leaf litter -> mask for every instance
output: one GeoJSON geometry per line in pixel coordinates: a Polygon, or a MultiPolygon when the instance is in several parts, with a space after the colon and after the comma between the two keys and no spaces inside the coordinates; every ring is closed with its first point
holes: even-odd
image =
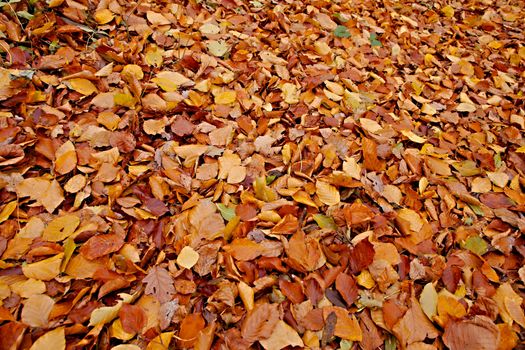
{"type": "Polygon", "coordinates": [[[525,138],[524,80],[525,65],[524,10],[520,1],[423,2],[257,1],[211,0],[162,3],[150,1],[16,0],[1,3],[0,24],[0,349],[247,349],[322,348],[333,349],[515,349],[524,343],[525,256],[525,138]]]}

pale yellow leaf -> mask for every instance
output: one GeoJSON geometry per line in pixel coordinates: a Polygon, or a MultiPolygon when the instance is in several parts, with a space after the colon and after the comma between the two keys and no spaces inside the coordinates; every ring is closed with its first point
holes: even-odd
{"type": "Polygon", "coordinates": [[[299,347],[303,347],[304,343],[298,333],[290,326],[282,320],[279,320],[276,325],[271,334],[270,337],[259,341],[263,348],[267,350],[279,350],[284,348],[288,346],[299,347]]]}
{"type": "Polygon", "coordinates": [[[284,83],[281,88],[282,92],[282,97],[285,102],[289,104],[296,104],[300,101],[299,98],[300,92],[295,84],[288,83],[284,83]]]}
{"type": "Polygon", "coordinates": [[[190,269],[196,264],[199,259],[199,253],[189,246],[185,246],[181,251],[178,256],[176,261],[179,266],[188,269],[190,269]]]}
{"type": "Polygon", "coordinates": [[[33,344],[29,350],[65,350],[66,347],[66,343],[64,327],[60,327],[46,333],[36,340],[33,344]]]}
{"type": "Polygon", "coordinates": [[[421,293],[420,297],[420,301],[421,307],[424,312],[431,321],[437,312],[438,295],[433,284],[434,283],[427,283],[424,287],[421,293]]]}
{"type": "Polygon", "coordinates": [[[78,192],[86,186],[87,180],[85,176],[81,174],[77,174],[68,180],[64,187],[65,190],[70,193],[76,193],[78,192]]]}
{"type": "Polygon", "coordinates": [[[29,298],[34,295],[43,294],[46,290],[46,286],[44,282],[39,280],[31,279],[31,278],[26,280],[13,283],[10,287],[12,291],[18,295],[23,298],[29,298]]]}
{"type": "Polygon", "coordinates": [[[220,31],[220,27],[212,23],[209,22],[204,24],[199,27],[199,31],[203,34],[207,35],[209,34],[213,35],[214,34],[218,34],[220,31]]]}
{"type": "Polygon", "coordinates": [[[456,108],[457,111],[460,112],[472,112],[476,111],[476,107],[474,104],[468,103],[460,103],[456,108]]]}
{"type": "Polygon", "coordinates": [[[217,57],[221,57],[225,55],[228,51],[229,50],[229,46],[223,41],[217,41],[213,40],[208,42],[206,46],[207,46],[208,51],[213,55],[217,57]]]}
{"type": "Polygon", "coordinates": [[[45,294],[40,294],[32,296],[24,302],[24,304],[21,315],[21,319],[23,323],[29,326],[42,328],[48,326],[48,318],[51,311],[55,303],[53,299],[45,294]]]}
{"type": "Polygon", "coordinates": [[[90,318],[89,326],[93,326],[102,325],[110,322],[117,317],[118,313],[122,307],[123,303],[129,303],[134,297],[130,295],[125,293],[120,293],[119,295],[122,300],[119,300],[116,305],[112,306],[108,306],[100,307],[92,311],[90,318]]]}
{"type": "Polygon", "coordinates": [[[66,82],[71,88],[72,89],[81,94],[87,96],[98,92],[98,90],[94,84],[89,80],[84,78],[75,78],[71,79],[66,81],[66,82]]]}
{"type": "Polygon", "coordinates": [[[351,157],[352,158],[346,158],[348,159],[343,162],[343,171],[348,175],[357,180],[361,179],[361,167],[357,162],[355,158],[351,157]]]}
{"type": "Polygon", "coordinates": [[[39,280],[48,281],[52,280],[60,274],[60,267],[64,253],[60,253],[50,258],[39,261],[34,263],[22,265],[22,272],[27,278],[31,278],[39,280]]]}
{"type": "Polygon", "coordinates": [[[382,126],[377,122],[373,120],[366,118],[360,118],[359,121],[363,129],[371,133],[376,133],[383,130],[382,126]]]}
{"type": "Polygon", "coordinates": [[[149,22],[154,25],[169,25],[171,22],[165,17],[161,14],[153,11],[147,11],[146,14],[146,16],[149,22]]]}
{"type": "Polygon", "coordinates": [[[495,185],[501,188],[504,188],[507,184],[509,180],[509,176],[506,173],[502,172],[487,172],[487,175],[491,182],[495,185]]]}
{"type": "Polygon", "coordinates": [[[320,201],[325,204],[330,206],[338,204],[340,201],[340,196],[339,192],[336,187],[332,185],[322,181],[316,181],[316,193],[320,201]]]}
{"type": "Polygon", "coordinates": [[[156,135],[165,132],[165,128],[168,124],[168,120],[166,116],[160,119],[149,119],[143,122],[143,128],[146,133],[150,135],[156,135]]]}
{"type": "Polygon", "coordinates": [[[425,143],[426,141],[426,139],[416,134],[411,131],[406,130],[402,130],[401,133],[406,137],[413,142],[418,143],[425,143]]]}
{"type": "Polygon", "coordinates": [[[390,184],[384,186],[382,194],[384,198],[388,200],[390,203],[394,203],[398,205],[400,205],[400,203],[403,197],[403,195],[401,191],[397,186],[391,185],[390,184]]]}

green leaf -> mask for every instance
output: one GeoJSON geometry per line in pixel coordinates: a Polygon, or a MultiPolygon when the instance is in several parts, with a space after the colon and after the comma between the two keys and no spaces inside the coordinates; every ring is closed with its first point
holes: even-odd
{"type": "Polygon", "coordinates": [[[371,46],[374,47],[381,47],[382,45],[382,43],[377,39],[377,35],[375,33],[371,33],[369,38],[371,46]]]}
{"type": "Polygon", "coordinates": [[[336,13],[335,12],[334,17],[341,22],[345,23],[346,22],[349,20],[348,15],[340,13],[336,13]]]}
{"type": "Polygon", "coordinates": [[[347,27],[342,25],[338,25],[335,29],[334,31],[334,35],[337,37],[342,38],[347,38],[351,36],[351,35],[349,32],[347,27]]]}
{"type": "Polygon", "coordinates": [[[480,206],[472,204],[468,204],[471,209],[472,209],[475,214],[479,216],[483,216],[484,214],[484,213],[480,206]]]}
{"type": "Polygon", "coordinates": [[[322,214],[316,214],[312,216],[320,228],[325,229],[337,230],[337,226],[334,221],[333,218],[322,214]]]}
{"type": "Polygon", "coordinates": [[[276,175],[268,175],[266,178],[266,185],[270,185],[276,178],[276,175]]]}
{"type": "Polygon", "coordinates": [[[21,17],[25,19],[30,20],[34,17],[34,15],[29,13],[30,12],[24,11],[18,11],[16,13],[18,17],[21,17]]]}
{"type": "Polygon", "coordinates": [[[385,340],[384,347],[385,350],[396,350],[397,348],[397,340],[393,335],[389,335],[385,340]]]}
{"type": "Polygon", "coordinates": [[[484,255],[488,250],[488,243],[480,237],[478,236],[470,236],[463,244],[463,248],[467,249],[476,254],[480,256],[484,255]]]}
{"type": "Polygon", "coordinates": [[[476,163],[474,161],[470,160],[464,160],[466,161],[456,162],[451,165],[458,171],[459,171],[462,176],[473,176],[477,175],[481,173],[481,169],[477,167],[476,163]]]}
{"type": "Polygon", "coordinates": [[[351,349],[353,345],[353,341],[345,340],[347,339],[342,339],[340,342],[340,349],[343,350],[349,350],[351,349]]]}
{"type": "Polygon", "coordinates": [[[230,208],[221,203],[216,204],[216,205],[219,210],[221,215],[224,219],[228,221],[232,220],[235,216],[235,208],[230,208]]]}
{"type": "Polygon", "coordinates": [[[494,161],[496,169],[499,169],[503,164],[501,157],[501,155],[502,154],[498,153],[494,155],[494,161]]]}

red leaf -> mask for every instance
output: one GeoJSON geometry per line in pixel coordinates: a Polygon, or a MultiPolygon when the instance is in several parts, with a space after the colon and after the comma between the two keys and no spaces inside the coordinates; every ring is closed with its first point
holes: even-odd
{"type": "Polygon", "coordinates": [[[121,321],[123,330],[128,333],[140,333],[145,324],[147,320],[147,316],[145,312],[141,307],[137,305],[133,305],[125,303],[122,306],[119,312],[119,316],[121,321]]]}
{"type": "Polygon", "coordinates": [[[115,234],[104,234],[91,237],[87,242],[83,244],[79,251],[86,259],[93,260],[119,250],[124,244],[122,236],[115,234]]]}
{"type": "Polygon", "coordinates": [[[373,246],[367,239],[363,239],[350,251],[349,258],[349,262],[351,273],[355,274],[360,272],[367,267],[372,263],[374,259],[375,251],[373,246]]]}
{"type": "Polygon", "coordinates": [[[358,296],[358,289],[353,277],[345,273],[340,273],[336,279],[336,289],[340,294],[347,304],[348,306],[352,305],[358,296]]]}

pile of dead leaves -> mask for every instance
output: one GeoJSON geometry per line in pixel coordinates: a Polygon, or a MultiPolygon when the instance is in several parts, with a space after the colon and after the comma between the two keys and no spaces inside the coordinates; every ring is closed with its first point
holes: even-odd
{"type": "Polygon", "coordinates": [[[525,95],[525,12],[522,1],[349,1],[191,0],[187,1],[61,0],[3,0],[0,11],[0,349],[62,350],[67,349],[292,349],[458,349],[511,350],[525,343],[525,236],[525,95]]]}

